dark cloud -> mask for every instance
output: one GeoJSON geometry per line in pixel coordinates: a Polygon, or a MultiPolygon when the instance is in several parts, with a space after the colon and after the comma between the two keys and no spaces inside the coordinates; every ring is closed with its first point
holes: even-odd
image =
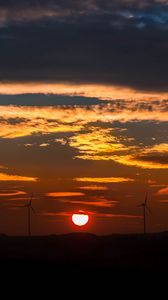
{"type": "Polygon", "coordinates": [[[151,154],[139,156],[136,158],[141,161],[150,162],[162,164],[165,165],[163,164],[167,165],[168,163],[168,156],[167,152],[166,154],[162,154],[159,153],[155,154],[151,154]]]}
{"type": "Polygon", "coordinates": [[[109,101],[102,100],[95,98],[84,97],[74,96],[66,96],[58,95],[46,94],[48,95],[42,94],[21,94],[19,95],[0,95],[0,105],[7,105],[36,106],[56,106],[58,105],[65,106],[63,105],[70,106],[78,105],[83,106],[101,104],[107,104],[108,102],[109,101]]]}
{"type": "Polygon", "coordinates": [[[55,19],[63,21],[69,16],[74,23],[76,17],[98,16],[99,17],[103,15],[110,16],[114,19],[110,22],[115,26],[120,27],[125,24],[124,19],[127,23],[130,20],[136,20],[136,24],[138,28],[142,28],[146,25],[147,19],[151,20],[155,23],[163,24],[167,23],[168,19],[167,15],[168,11],[167,5],[168,1],[166,0],[145,0],[141,1],[135,0],[88,0],[84,1],[80,0],[62,0],[64,1],[54,0],[8,0],[9,1],[3,0],[5,1],[0,1],[0,23],[3,25],[8,24],[12,22],[22,22],[33,21],[43,19],[55,19]]]}
{"type": "Polygon", "coordinates": [[[10,118],[6,120],[7,119],[1,118],[0,119],[0,124],[7,124],[12,125],[23,124],[21,123],[25,124],[28,120],[29,119],[21,118],[17,117],[19,118],[10,118]]]}
{"type": "Polygon", "coordinates": [[[1,15],[0,13],[1,19],[9,21],[12,20],[20,20],[37,19],[45,17],[51,17],[55,16],[59,17],[71,15],[86,15],[94,13],[101,14],[106,12],[111,13],[120,13],[126,17],[128,17],[130,11],[149,12],[153,12],[157,9],[159,14],[163,10],[164,12],[168,2],[167,0],[141,0],[143,1],[135,0],[86,0],[85,1],[79,0],[61,0],[63,1],[55,0],[8,0],[0,1],[1,15]]]}
{"type": "Polygon", "coordinates": [[[1,44],[0,53],[0,66],[1,64],[0,77],[0,81],[45,81],[52,82],[59,81],[103,83],[128,86],[145,90],[152,90],[167,91],[168,87],[167,82],[168,71],[167,66],[168,41],[167,37],[168,23],[168,14],[167,1],[102,1],[97,0],[93,1],[41,1],[23,1],[0,1],[0,24],[1,22],[0,35],[1,44]]]}

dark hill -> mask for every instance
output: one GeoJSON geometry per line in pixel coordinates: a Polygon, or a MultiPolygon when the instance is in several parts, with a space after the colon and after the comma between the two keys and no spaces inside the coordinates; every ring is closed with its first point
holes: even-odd
{"type": "Polygon", "coordinates": [[[92,234],[76,233],[61,235],[35,236],[30,238],[26,237],[11,237],[3,235],[0,235],[0,264],[11,264],[24,265],[28,264],[53,265],[59,268],[63,268],[70,269],[78,267],[98,269],[96,268],[107,268],[116,271],[124,270],[133,271],[156,271],[167,270],[168,266],[168,232],[163,233],[142,235],[139,234],[133,235],[121,235],[99,236],[92,234]]]}

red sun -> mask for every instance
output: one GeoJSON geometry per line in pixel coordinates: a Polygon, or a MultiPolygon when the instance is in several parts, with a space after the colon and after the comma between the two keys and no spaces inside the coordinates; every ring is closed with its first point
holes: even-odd
{"type": "Polygon", "coordinates": [[[89,220],[89,218],[88,214],[86,214],[82,211],[77,212],[79,213],[74,213],[72,216],[72,221],[75,225],[79,226],[83,226],[87,224],[89,220]]]}

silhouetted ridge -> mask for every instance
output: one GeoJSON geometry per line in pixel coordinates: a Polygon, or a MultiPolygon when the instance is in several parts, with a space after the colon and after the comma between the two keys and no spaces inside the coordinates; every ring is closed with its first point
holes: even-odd
{"type": "Polygon", "coordinates": [[[0,237],[0,262],[1,266],[15,263],[24,265],[45,264],[53,266],[62,270],[64,268],[69,270],[76,267],[81,268],[107,268],[116,271],[128,270],[137,271],[152,271],[167,270],[168,266],[168,232],[164,232],[156,234],[134,234],[122,235],[118,234],[105,236],[97,236],[91,233],[85,233],[79,232],[60,235],[37,236],[29,237],[12,237],[1,234],[0,237]]]}

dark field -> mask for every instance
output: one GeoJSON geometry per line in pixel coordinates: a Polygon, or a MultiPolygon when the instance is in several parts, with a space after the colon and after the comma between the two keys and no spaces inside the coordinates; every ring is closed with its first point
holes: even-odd
{"type": "Polygon", "coordinates": [[[83,268],[100,269],[109,269],[113,271],[162,271],[167,270],[168,264],[168,233],[140,235],[122,235],[98,236],[90,234],[76,233],[55,236],[27,237],[11,237],[3,235],[0,236],[0,265],[11,265],[15,264],[23,266],[27,265],[54,266],[61,269],[83,268]]]}

